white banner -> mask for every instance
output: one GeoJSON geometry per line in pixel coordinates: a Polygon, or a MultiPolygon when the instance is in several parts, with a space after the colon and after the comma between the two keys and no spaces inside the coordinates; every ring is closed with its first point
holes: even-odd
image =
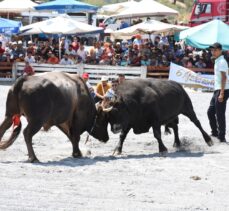
{"type": "Polygon", "coordinates": [[[172,80],[182,84],[193,85],[199,85],[204,87],[213,88],[214,88],[214,76],[212,75],[204,75],[198,74],[184,67],[171,63],[170,65],[169,80],[172,80]]]}

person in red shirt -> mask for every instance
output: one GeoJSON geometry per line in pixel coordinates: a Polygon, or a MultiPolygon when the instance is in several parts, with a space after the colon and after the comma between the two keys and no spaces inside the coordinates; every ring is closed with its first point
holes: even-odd
{"type": "Polygon", "coordinates": [[[53,52],[49,52],[49,57],[47,61],[48,64],[59,64],[59,60],[55,55],[53,52]]]}
{"type": "Polygon", "coordinates": [[[25,62],[25,66],[23,71],[23,75],[27,75],[28,76],[36,74],[35,73],[33,68],[30,64],[29,62],[25,62]]]}

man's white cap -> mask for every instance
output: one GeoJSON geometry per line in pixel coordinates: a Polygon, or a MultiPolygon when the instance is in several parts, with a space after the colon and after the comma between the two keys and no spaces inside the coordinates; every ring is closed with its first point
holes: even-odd
{"type": "Polygon", "coordinates": [[[22,41],[20,40],[19,39],[18,44],[22,44],[22,41]]]}
{"type": "Polygon", "coordinates": [[[11,44],[13,45],[17,45],[17,42],[15,41],[11,44]]]}
{"type": "Polygon", "coordinates": [[[28,42],[28,44],[32,44],[33,43],[30,39],[28,42]]]}
{"type": "Polygon", "coordinates": [[[101,79],[101,81],[108,81],[108,77],[106,76],[102,76],[101,79]]]}

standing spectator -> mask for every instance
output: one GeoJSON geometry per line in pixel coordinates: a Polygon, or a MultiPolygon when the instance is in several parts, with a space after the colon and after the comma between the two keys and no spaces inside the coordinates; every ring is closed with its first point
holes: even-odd
{"type": "Polygon", "coordinates": [[[44,45],[43,47],[42,45],[41,51],[41,55],[46,62],[48,58],[48,52],[52,50],[48,41],[46,41],[44,45]]]}
{"type": "Polygon", "coordinates": [[[83,72],[82,77],[88,88],[90,93],[93,98],[95,97],[95,93],[93,88],[91,84],[90,84],[88,80],[89,80],[89,74],[88,73],[84,73],[83,72]]]}
{"type": "Polygon", "coordinates": [[[64,52],[69,55],[71,55],[69,54],[76,55],[76,51],[74,50],[72,45],[69,45],[68,49],[64,52]]]}
{"type": "Polygon", "coordinates": [[[215,80],[213,97],[212,98],[210,102],[210,105],[207,112],[210,124],[212,135],[218,137],[221,143],[222,142],[226,142],[225,136],[226,130],[226,122],[225,118],[226,106],[227,100],[229,96],[229,70],[227,62],[222,54],[222,45],[219,43],[215,43],[210,47],[213,57],[215,58],[214,73],[214,80],[215,80]]]}
{"type": "Polygon", "coordinates": [[[32,52],[33,57],[35,54],[35,50],[36,50],[34,46],[32,41],[30,41],[32,40],[28,41],[28,46],[26,50],[26,53],[31,52],[32,52]]]}
{"type": "Polygon", "coordinates": [[[17,45],[16,52],[16,56],[17,54],[16,58],[18,58],[20,54],[23,54],[25,56],[26,51],[24,47],[23,48],[23,44],[21,40],[19,40],[17,45]]]}
{"type": "Polygon", "coordinates": [[[111,88],[111,86],[108,82],[108,78],[106,76],[102,76],[101,81],[102,82],[100,82],[96,85],[95,94],[96,95],[95,99],[95,103],[96,103],[104,99],[104,95],[106,94],[107,90],[111,88]]]}
{"type": "Polygon", "coordinates": [[[77,37],[73,37],[72,47],[75,51],[76,53],[79,48],[79,43],[77,37]]]}
{"type": "Polygon", "coordinates": [[[80,56],[80,57],[82,60],[82,62],[85,62],[87,57],[87,52],[86,51],[83,43],[80,43],[80,46],[76,53],[76,55],[80,56]]]}

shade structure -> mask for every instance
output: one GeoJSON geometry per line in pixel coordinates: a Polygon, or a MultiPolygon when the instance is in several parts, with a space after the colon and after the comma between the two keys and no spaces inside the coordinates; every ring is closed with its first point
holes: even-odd
{"type": "Polygon", "coordinates": [[[175,10],[157,2],[153,0],[142,0],[142,1],[132,6],[117,14],[112,16],[112,17],[119,18],[128,18],[152,16],[165,16],[174,15],[178,15],[178,12],[175,10]]]}
{"type": "Polygon", "coordinates": [[[17,13],[28,11],[34,10],[34,6],[38,5],[30,0],[5,0],[1,2],[0,3],[0,12],[17,13]]]}
{"type": "Polygon", "coordinates": [[[0,18],[0,33],[5,34],[14,34],[18,33],[19,29],[21,25],[21,22],[11,20],[2,18],[0,18]]]}
{"type": "Polygon", "coordinates": [[[96,33],[102,32],[104,29],[100,27],[96,27],[91,25],[80,22],[73,19],[70,16],[66,15],[60,15],[56,17],[51,19],[39,22],[25,26],[20,28],[20,33],[23,35],[27,35],[43,33],[48,34],[64,34],[62,35],[75,34],[79,35],[83,34],[96,33]]]}
{"type": "Polygon", "coordinates": [[[36,6],[35,9],[38,10],[55,10],[59,12],[59,13],[76,12],[84,12],[93,13],[97,11],[98,7],[97,7],[93,5],[81,2],[74,0],[54,0],[56,1],[51,1],[44,3],[41,4],[36,6]]]}
{"type": "Polygon", "coordinates": [[[136,4],[137,2],[133,0],[128,1],[119,3],[105,5],[101,7],[100,12],[100,13],[104,14],[111,15],[117,14],[132,6],[136,4]]]}
{"type": "Polygon", "coordinates": [[[211,45],[216,42],[218,42],[222,44],[224,50],[229,50],[229,40],[228,36],[229,32],[229,26],[220,20],[214,20],[207,23],[197,26],[191,28],[183,31],[179,33],[179,39],[184,40],[186,44],[197,48],[204,49],[208,48],[211,45]]]}
{"type": "Polygon", "coordinates": [[[115,31],[111,32],[113,31],[110,32],[112,39],[130,39],[133,35],[138,34],[155,34],[164,33],[173,34],[176,32],[181,31],[188,28],[189,27],[176,25],[161,22],[159,21],[153,20],[149,20],[132,26],[130,27],[115,31]]]}

